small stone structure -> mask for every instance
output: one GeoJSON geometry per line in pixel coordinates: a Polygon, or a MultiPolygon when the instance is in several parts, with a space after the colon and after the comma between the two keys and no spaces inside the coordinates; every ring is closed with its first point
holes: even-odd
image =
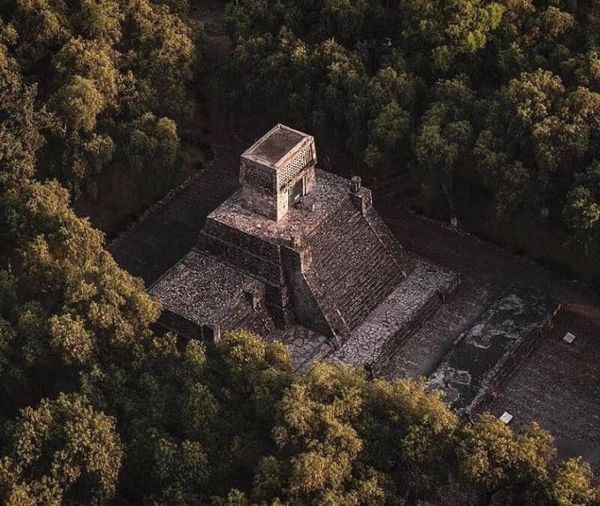
{"type": "Polygon", "coordinates": [[[242,154],[240,166],[241,202],[243,207],[277,221],[281,219],[287,214],[289,207],[300,201],[304,196],[312,191],[315,185],[316,148],[313,137],[280,124],[278,124],[242,154]]]}
{"type": "Polygon", "coordinates": [[[304,367],[315,359],[343,360],[375,372],[396,347],[408,338],[458,284],[458,275],[422,260],[404,250],[373,208],[371,191],[363,186],[359,177],[348,180],[316,168],[317,159],[314,137],[278,124],[240,156],[240,189],[208,216],[194,249],[159,279],[149,290],[163,305],[162,325],[188,338],[218,338],[224,330],[246,327],[259,332],[268,339],[278,339],[288,344],[298,367],[304,367]]]}

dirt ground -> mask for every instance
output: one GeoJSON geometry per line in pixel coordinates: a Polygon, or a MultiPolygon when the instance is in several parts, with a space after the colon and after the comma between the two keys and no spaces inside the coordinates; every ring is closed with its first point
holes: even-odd
{"type": "Polygon", "coordinates": [[[583,456],[597,471],[600,467],[600,310],[583,304],[572,304],[563,309],[555,320],[553,329],[542,341],[528,359],[504,386],[498,396],[485,407],[499,417],[505,410],[514,416],[511,425],[519,430],[533,419],[555,435],[559,457],[583,456]],[[567,344],[562,338],[568,330],[577,337],[572,344],[567,344]]]}
{"type": "MultiPolygon", "coordinates": [[[[148,184],[148,175],[143,173],[134,175],[124,170],[121,165],[111,165],[101,174],[97,182],[97,198],[93,200],[84,195],[74,203],[77,214],[81,216],[88,216],[95,227],[103,231],[109,238],[115,235],[133,221],[147,208],[162,197],[170,188],[157,189],[148,184]]],[[[198,162],[205,160],[205,154],[190,147],[183,154],[184,159],[171,185],[176,186],[196,171],[198,166],[198,162]]]]}

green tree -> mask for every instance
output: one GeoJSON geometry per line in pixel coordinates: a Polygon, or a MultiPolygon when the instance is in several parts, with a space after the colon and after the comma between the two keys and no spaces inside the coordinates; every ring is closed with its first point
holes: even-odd
{"type": "Polygon", "coordinates": [[[580,241],[589,252],[596,251],[600,243],[600,164],[596,162],[588,167],[584,173],[576,174],[573,188],[569,191],[563,211],[563,216],[566,223],[576,235],[575,237],[580,241]]]}
{"type": "Polygon", "coordinates": [[[103,236],[84,219],[78,218],[69,206],[68,193],[55,182],[43,183],[24,180],[0,194],[0,207],[3,215],[12,217],[4,234],[14,247],[7,254],[16,261],[11,274],[4,273],[4,292],[0,294],[2,316],[13,328],[17,338],[11,341],[7,352],[21,372],[15,379],[19,379],[20,389],[9,383],[3,384],[0,390],[3,398],[15,400],[24,394],[27,398],[53,393],[77,381],[79,371],[105,360],[126,359],[133,343],[149,333],[149,325],[158,317],[159,307],[144,291],[142,283],[117,267],[113,259],[103,248],[103,236]]]}
{"type": "Polygon", "coordinates": [[[124,150],[130,167],[139,173],[148,171],[148,177],[154,177],[156,186],[160,188],[172,181],[177,165],[180,145],[175,121],[165,118],[156,118],[152,113],[148,113],[128,125],[129,138],[124,150]]]}
{"type": "Polygon", "coordinates": [[[509,220],[517,209],[536,213],[547,208],[553,220],[560,215],[576,175],[600,157],[598,129],[599,101],[596,27],[600,18],[595,3],[537,2],[530,0],[410,0],[386,3],[385,11],[380,4],[318,0],[295,0],[267,3],[261,0],[242,0],[228,4],[227,18],[234,42],[233,59],[219,75],[220,85],[214,88],[230,111],[269,110],[347,148],[354,159],[355,169],[377,178],[399,175],[411,188],[421,182],[421,202],[436,210],[438,195],[445,196],[452,219],[456,213],[453,203],[455,181],[472,196],[469,207],[482,207],[473,213],[509,220]]]}
{"type": "Polygon", "coordinates": [[[424,381],[401,380],[391,382],[382,380],[378,380],[367,384],[364,394],[364,405],[359,426],[359,432],[364,443],[364,452],[362,458],[371,466],[395,477],[398,488],[411,498],[423,497],[441,487],[453,472],[456,460],[454,455],[457,442],[456,432],[460,422],[455,414],[448,409],[439,392],[429,393],[424,381]]]}
{"type": "Polygon", "coordinates": [[[514,434],[503,422],[488,414],[480,415],[473,425],[466,425],[461,436],[458,449],[459,467],[464,478],[481,491],[483,504],[490,504],[495,496],[510,493],[509,497],[513,501],[528,504],[539,504],[546,500],[547,489],[550,478],[550,463],[555,454],[552,437],[535,423],[528,427],[523,432],[514,434]]]}
{"type": "MultiPolygon", "coordinates": [[[[122,166],[124,149],[130,142],[129,127],[143,121],[146,114],[164,117],[164,121],[183,121],[190,111],[184,85],[191,79],[195,50],[192,30],[181,17],[171,12],[167,6],[153,3],[149,0],[129,0],[124,2],[89,0],[68,3],[40,0],[8,0],[0,10],[0,16],[9,52],[21,66],[23,74],[28,81],[39,83],[37,101],[54,113],[55,122],[46,134],[49,140],[35,167],[40,177],[57,176],[76,196],[93,182],[107,165],[117,163],[122,166]]],[[[149,181],[166,183],[169,179],[158,173],[156,178],[150,176],[149,181]]],[[[144,161],[154,168],[151,149],[144,161]]],[[[170,161],[166,172],[173,170],[174,162],[170,161]]],[[[178,140],[172,148],[179,152],[178,140]]],[[[169,126],[172,135],[177,135],[173,127],[169,126]]]]}
{"type": "MultiPolygon", "coordinates": [[[[35,172],[37,150],[43,145],[44,139],[40,130],[52,123],[46,114],[35,107],[35,100],[36,90],[35,86],[27,86],[23,81],[20,67],[16,60],[9,55],[6,46],[0,42],[0,113],[3,119],[0,125],[0,184],[5,185],[18,182],[25,178],[31,177],[35,172]]],[[[0,221],[4,221],[4,214],[0,221]]]]}
{"type": "Polygon", "coordinates": [[[470,109],[473,98],[473,93],[466,83],[460,80],[440,82],[436,88],[436,94],[440,99],[433,103],[424,115],[415,143],[415,154],[420,172],[419,176],[423,179],[430,192],[435,193],[441,191],[447,201],[451,219],[456,220],[456,213],[452,195],[452,191],[455,180],[461,168],[468,164],[468,157],[473,141],[474,133],[470,118],[470,109]]]}
{"type": "Polygon", "coordinates": [[[104,504],[112,498],[115,492],[123,452],[121,444],[115,430],[114,420],[100,412],[95,411],[85,399],[75,394],[61,395],[56,400],[42,400],[36,408],[24,408],[18,418],[6,426],[2,456],[0,460],[0,496],[5,505],[46,504],[50,505],[69,504],[104,504]]]}
{"type": "Polygon", "coordinates": [[[361,463],[359,457],[363,449],[363,443],[353,423],[359,417],[364,401],[362,393],[366,383],[364,375],[349,367],[317,364],[296,382],[284,395],[279,405],[278,419],[273,430],[273,435],[278,447],[278,454],[264,458],[259,465],[254,489],[257,499],[269,502],[300,504],[384,504],[386,496],[386,477],[374,469],[361,463]]]}
{"type": "MultiPolygon", "coordinates": [[[[421,52],[430,51],[424,55],[437,71],[444,73],[451,69],[462,57],[473,53],[486,46],[488,33],[495,29],[500,22],[503,11],[502,4],[494,2],[484,2],[480,0],[409,0],[400,4],[402,22],[399,28],[401,37],[406,39],[408,44],[421,52]]],[[[424,71],[427,64],[423,63],[424,71]]]]}
{"type": "Polygon", "coordinates": [[[272,448],[271,432],[274,417],[273,408],[292,379],[288,353],[280,343],[265,343],[260,337],[245,331],[225,334],[217,348],[207,350],[201,343],[192,339],[181,352],[175,336],[169,334],[138,341],[134,346],[133,359],[130,363],[108,363],[102,367],[96,367],[84,375],[83,392],[104,410],[113,413],[122,424],[118,427],[128,449],[125,469],[121,473],[123,484],[141,501],[176,504],[208,503],[211,496],[225,496],[240,476],[252,476],[260,458],[272,448]]]}
{"type": "Polygon", "coordinates": [[[552,486],[552,498],[558,506],[569,506],[591,504],[597,503],[599,496],[599,489],[593,485],[593,474],[590,465],[580,458],[563,461],[558,467],[552,486]]]}

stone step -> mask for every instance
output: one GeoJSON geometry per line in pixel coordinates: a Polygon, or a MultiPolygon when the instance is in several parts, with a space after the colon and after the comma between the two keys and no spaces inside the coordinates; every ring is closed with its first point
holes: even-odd
{"type": "Polygon", "coordinates": [[[312,254],[312,267],[317,274],[323,286],[321,293],[327,293],[329,301],[322,304],[330,314],[339,312],[347,327],[351,329],[358,325],[378,303],[382,301],[397,284],[402,280],[403,274],[394,255],[350,200],[341,205],[329,218],[327,222],[317,230],[309,240],[312,254]]]}
{"type": "Polygon", "coordinates": [[[442,304],[444,298],[456,288],[460,277],[455,273],[420,260],[416,262],[415,268],[367,317],[364,321],[353,330],[344,345],[331,355],[331,359],[365,367],[376,373],[394,351],[419,328],[422,323],[442,304]]]}

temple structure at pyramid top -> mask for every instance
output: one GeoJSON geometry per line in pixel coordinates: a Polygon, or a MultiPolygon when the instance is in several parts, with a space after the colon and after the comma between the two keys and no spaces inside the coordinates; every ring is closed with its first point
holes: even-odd
{"type": "Polygon", "coordinates": [[[240,166],[241,204],[248,209],[277,221],[286,215],[291,206],[313,190],[315,185],[315,167],[317,162],[314,138],[308,135],[280,124],[278,124],[242,154],[240,166]]]}
{"type": "Polygon", "coordinates": [[[458,283],[459,276],[404,251],[373,207],[371,191],[361,185],[360,177],[349,180],[318,169],[315,141],[312,136],[278,124],[242,154],[240,160],[240,188],[207,217],[195,247],[151,287],[151,292],[163,305],[161,324],[185,337],[217,340],[223,331],[244,327],[259,333],[268,339],[280,339],[289,346],[299,368],[313,360],[327,357],[375,369],[395,348],[412,334],[458,283]]]}

